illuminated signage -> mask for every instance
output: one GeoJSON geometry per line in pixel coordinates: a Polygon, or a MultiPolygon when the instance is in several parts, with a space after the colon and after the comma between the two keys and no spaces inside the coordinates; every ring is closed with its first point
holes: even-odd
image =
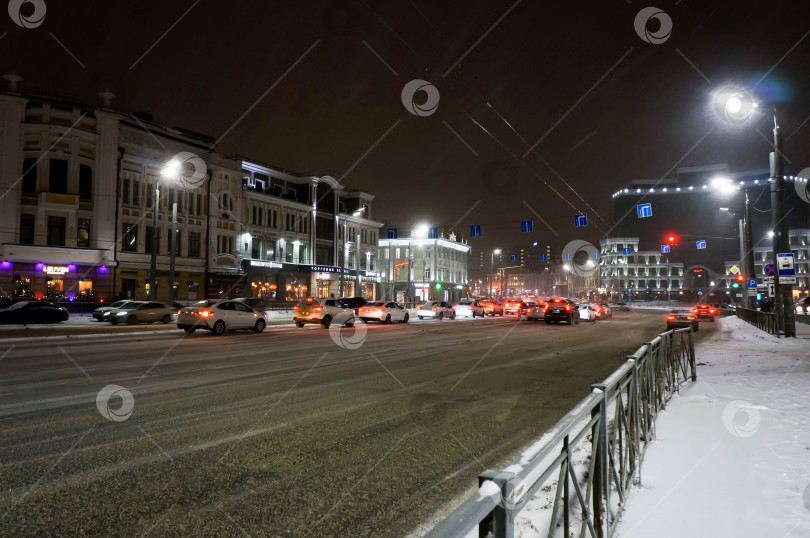
{"type": "Polygon", "coordinates": [[[251,260],[250,263],[251,266],[254,266],[270,268],[282,268],[282,264],[277,262],[267,261],[255,260],[251,260]]]}
{"type": "Polygon", "coordinates": [[[43,269],[44,273],[52,275],[63,275],[69,272],[69,266],[54,266],[46,265],[43,269]]]}

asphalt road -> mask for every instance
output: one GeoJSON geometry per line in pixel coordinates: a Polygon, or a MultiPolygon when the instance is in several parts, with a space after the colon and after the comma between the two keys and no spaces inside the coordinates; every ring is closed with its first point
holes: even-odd
{"type": "MultiPolygon", "coordinates": [[[[368,325],[365,335],[352,329],[269,327],[263,334],[233,333],[218,338],[199,332],[187,337],[165,328],[125,332],[29,338],[0,339],[0,535],[305,536],[403,536],[412,532],[476,485],[478,472],[506,465],[587,394],[590,384],[601,381],[644,341],[663,331],[663,313],[615,313],[612,320],[568,326],[521,321],[508,317],[470,320],[414,321],[407,325],[368,325]],[[97,403],[102,388],[113,383],[127,390],[97,403]],[[126,403],[135,404],[128,417],[126,403]]],[[[699,339],[712,331],[712,323],[702,323],[699,339]]]]}

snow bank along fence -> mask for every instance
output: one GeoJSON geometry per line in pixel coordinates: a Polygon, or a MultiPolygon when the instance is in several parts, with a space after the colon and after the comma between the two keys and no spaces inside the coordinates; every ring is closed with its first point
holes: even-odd
{"type": "Polygon", "coordinates": [[[736,307],[736,316],[754,326],[773,335],[778,335],[779,332],[778,319],[775,313],[764,312],[756,310],[740,307],[736,307]]]}
{"type": "Polygon", "coordinates": [[[478,526],[478,537],[513,538],[515,531],[515,517],[540,488],[550,483],[555,474],[557,484],[551,483],[550,495],[554,495],[547,536],[571,537],[572,527],[579,527],[579,537],[605,538],[612,536],[627,495],[637,477],[646,447],[654,437],[656,416],[682,384],[696,381],[694,338],[691,328],[664,332],[641,347],[619,368],[601,383],[592,385],[592,392],[569,412],[528,451],[521,457],[521,461],[503,471],[487,470],[479,476],[479,489],[425,535],[430,538],[465,537],[478,526]],[[572,463],[573,451],[589,455],[587,474],[572,463]]]}

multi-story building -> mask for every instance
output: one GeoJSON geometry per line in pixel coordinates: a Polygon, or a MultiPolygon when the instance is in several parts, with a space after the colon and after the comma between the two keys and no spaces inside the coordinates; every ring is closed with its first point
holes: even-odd
{"type": "Polygon", "coordinates": [[[673,297],[682,294],[686,277],[683,263],[670,261],[667,255],[660,251],[647,251],[639,249],[639,238],[634,237],[604,239],[600,241],[600,262],[596,287],[598,292],[611,298],[639,296],[661,298],[666,298],[668,289],[673,297]]]}
{"type": "Polygon", "coordinates": [[[454,302],[469,295],[468,283],[468,255],[470,251],[469,245],[462,241],[457,241],[453,233],[446,238],[437,232],[436,237],[428,237],[427,230],[415,229],[410,232],[406,238],[379,239],[381,269],[385,274],[384,285],[386,286],[385,297],[401,302],[438,300],[454,302]]]}
{"type": "Polygon", "coordinates": [[[331,176],[317,177],[299,176],[243,160],[243,198],[246,226],[238,241],[246,283],[255,295],[272,300],[291,300],[309,294],[316,296],[361,296],[372,300],[378,297],[381,277],[377,264],[377,241],[382,223],[368,218],[374,196],[363,191],[348,191],[331,176]]]}
{"type": "Polygon", "coordinates": [[[115,110],[10,91],[0,95],[0,296],[108,300],[121,296],[143,299],[149,296],[153,253],[156,267],[154,296],[165,301],[172,290],[179,301],[248,294],[288,301],[306,295],[360,295],[376,298],[381,277],[376,268],[379,222],[369,218],[372,194],[347,190],[331,177],[299,176],[238,159],[228,159],[211,152],[215,140],[200,134],[155,124],[147,114],[126,115],[115,110]],[[195,183],[185,174],[163,174],[177,155],[193,155],[195,183]],[[170,250],[171,229],[176,230],[174,256],[170,250]],[[175,264],[174,282],[169,283],[171,262],[175,264]],[[176,225],[171,222],[176,207],[176,225]]]}

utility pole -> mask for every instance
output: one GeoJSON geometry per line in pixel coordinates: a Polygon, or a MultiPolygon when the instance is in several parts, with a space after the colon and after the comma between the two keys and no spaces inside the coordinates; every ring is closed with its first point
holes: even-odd
{"type": "MultiPolygon", "coordinates": [[[[785,219],[784,208],[784,185],[782,156],[782,139],[781,130],[777,123],[775,106],[774,108],[774,150],[770,155],[770,162],[771,176],[770,185],[772,213],[773,239],[772,247],[774,267],[778,268],[777,254],[790,252],[787,223],[785,219]]],[[[792,297],[792,284],[782,284],[777,270],[774,277],[775,287],[775,307],[778,327],[785,337],[796,337],[795,316],[792,297]]]]}

